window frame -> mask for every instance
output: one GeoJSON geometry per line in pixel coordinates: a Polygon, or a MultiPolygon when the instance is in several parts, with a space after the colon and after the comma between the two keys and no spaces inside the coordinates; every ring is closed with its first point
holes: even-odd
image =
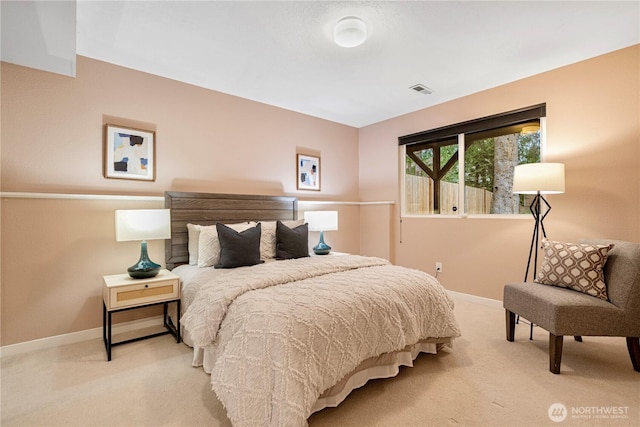
{"type": "Polygon", "coordinates": [[[399,146],[400,193],[401,217],[412,218],[468,218],[515,219],[530,219],[531,213],[515,214],[466,214],[465,193],[465,179],[458,179],[458,206],[464,207],[456,214],[412,214],[406,213],[406,187],[405,183],[406,171],[407,145],[434,142],[438,140],[451,139],[457,136],[458,144],[458,164],[459,176],[464,177],[464,167],[466,147],[465,134],[482,132],[523,123],[530,120],[540,120],[540,162],[544,162],[546,147],[546,102],[528,107],[447,126],[403,136],[398,138],[399,146]]]}

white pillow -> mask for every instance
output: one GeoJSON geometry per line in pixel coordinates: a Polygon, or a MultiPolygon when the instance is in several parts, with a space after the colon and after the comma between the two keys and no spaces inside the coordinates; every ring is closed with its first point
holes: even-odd
{"type": "MultiPolygon", "coordinates": [[[[198,256],[197,267],[209,267],[214,266],[220,262],[220,254],[221,248],[217,232],[216,225],[211,226],[200,226],[198,245],[198,256]]],[[[230,224],[224,224],[228,227],[236,231],[240,232],[256,226],[256,222],[244,222],[246,223],[230,224]]]]}
{"type": "Polygon", "coordinates": [[[188,234],[188,241],[189,263],[191,265],[198,265],[198,259],[199,253],[198,249],[200,231],[203,226],[191,223],[187,224],[188,234]]]}
{"type": "MultiPolygon", "coordinates": [[[[276,221],[260,221],[261,226],[260,259],[271,259],[276,257],[276,221]]],[[[289,228],[294,228],[305,223],[303,218],[299,220],[294,220],[280,221],[289,228]]]]}

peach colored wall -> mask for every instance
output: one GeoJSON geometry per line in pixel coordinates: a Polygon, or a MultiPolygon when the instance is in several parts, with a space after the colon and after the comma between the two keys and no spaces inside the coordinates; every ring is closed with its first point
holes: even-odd
{"type": "Polygon", "coordinates": [[[357,129],[179,82],[78,56],[77,78],[65,77],[2,62],[2,191],[11,191],[161,194],[168,189],[193,191],[284,194],[295,194],[305,198],[358,199],[357,129]],[[106,179],[102,177],[103,123],[115,121],[142,126],[156,130],[157,181],[153,183],[136,181],[106,179]],[[295,158],[297,151],[321,155],[322,193],[298,192],[295,185],[295,158]]]}
{"type": "MultiPolygon", "coordinates": [[[[101,275],[119,273],[136,261],[139,254],[139,243],[114,241],[113,210],[118,209],[163,208],[163,200],[141,196],[162,196],[166,190],[281,195],[294,195],[300,198],[300,211],[315,209],[337,209],[340,213],[340,231],[327,233],[326,240],[338,251],[358,253],[359,247],[359,205],[350,202],[358,200],[358,129],[78,56],[77,77],[72,78],[5,63],[1,63],[1,189],[7,197],[1,199],[1,345],[7,345],[101,326],[101,275]],[[114,123],[156,130],[157,181],[153,182],[107,179],[102,177],[103,123],[114,123]],[[295,184],[297,152],[321,155],[321,192],[297,191],[295,184]],[[38,193],[140,196],[134,200],[92,198],[82,199],[33,198],[38,193]],[[311,204],[328,200],[342,202],[338,204],[311,204]]],[[[151,259],[164,263],[163,241],[151,241],[149,245],[151,259]]],[[[116,321],[148,316],[148,312],[122,312],[116,321]]]]}
{"type": "MultiPolygon", "coordinates": [[[[102,275],[121,273],[136,261],[140,250],[138,242],[115,242],[114,209],[163,208],[163,202],[94,200],[77,200],[2,198],[2,339],[4,345],[94,328],[101,326],[102,306],[102,275]]],[[[149,254],[152,260],[163,264],[164,248],[162,241],[149,241],[149,254]]],[[[149,316],[154,310],[145,309],[139,311],[114,314],[114,322],[149,316]]]]}
{"type": "Polygon", "coordinates": [[[391,250],[393,239],[393,228],[394,204],[382,201],[368,204],[362,204],[360,207],[360,249],[359,253],[366,256],[375,256],[387,259],[394,263],[394,255],[391,250]]]}
{"type": "Polygon", "coordinates": [[[523,280],[533,224],[532,220],[508,219],[486,219],[404,218],[400,224],[398,148],[397,138],[404,135],[545,102],[547,106],[547,140],[546,161],[566,163],[566,193],[547,197],[553,208],[545,223],[549,238],[573,240],[585,237],[599,237],[640,241],[640,45],[632,47],[531,77],[360,129],[360,196],[362,201],[385,199],[397,201],[393,219],[395,237],[390,244],[396,263],[421,269],[434,273],[436,261],[443,262],[443,273],[438,277],[448,289],[495,299],[502,299],[502,288],[505,282],[523,280]]]}

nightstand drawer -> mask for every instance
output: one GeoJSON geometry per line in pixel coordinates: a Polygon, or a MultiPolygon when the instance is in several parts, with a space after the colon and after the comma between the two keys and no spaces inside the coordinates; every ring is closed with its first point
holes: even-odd
{"type": "Polygon", "coordinates": [[[119,289],[113,289],[111,293],[112,298],[111,302],[113,307],[119,307],[132,304],[136,305],[140,303],[149,301],[154,302],[161,301],[165,299],[172,299],[177,298],[177,281],[173,281],[173,283],[167,284],[148,284],[132,286],[119,289]]]}
{"type": "Polygon", "coordinates": [[[128,275],[105,277],[104,300],[108,310],[113,310],[133,306],[138,306],[165,301],[174,300],[180,298],[180,290],[179,279],[174,275],[166,276],[161,273],[157,276],[151,279],[133,279],[128,277],[128,275]]]}

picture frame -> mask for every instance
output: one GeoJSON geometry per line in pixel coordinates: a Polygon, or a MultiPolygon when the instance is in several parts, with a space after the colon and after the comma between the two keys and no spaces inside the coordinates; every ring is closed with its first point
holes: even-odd
{"type": "Polygon", "coordinates": [[[297,190],[305,190],[320,191],[320,183],[321,179],[320,170],[320,157],[302,154],[297,154],[297,165],[296,172],[297,190]]]}
{"type": "Polygon", "coordinates": [[[155,132],[146,130],[120,126],[106,123],[104,139],[104,161],[103,170],[105,178],[151,181],[155,181],[156,177],[155,146],[155,132]]]}

